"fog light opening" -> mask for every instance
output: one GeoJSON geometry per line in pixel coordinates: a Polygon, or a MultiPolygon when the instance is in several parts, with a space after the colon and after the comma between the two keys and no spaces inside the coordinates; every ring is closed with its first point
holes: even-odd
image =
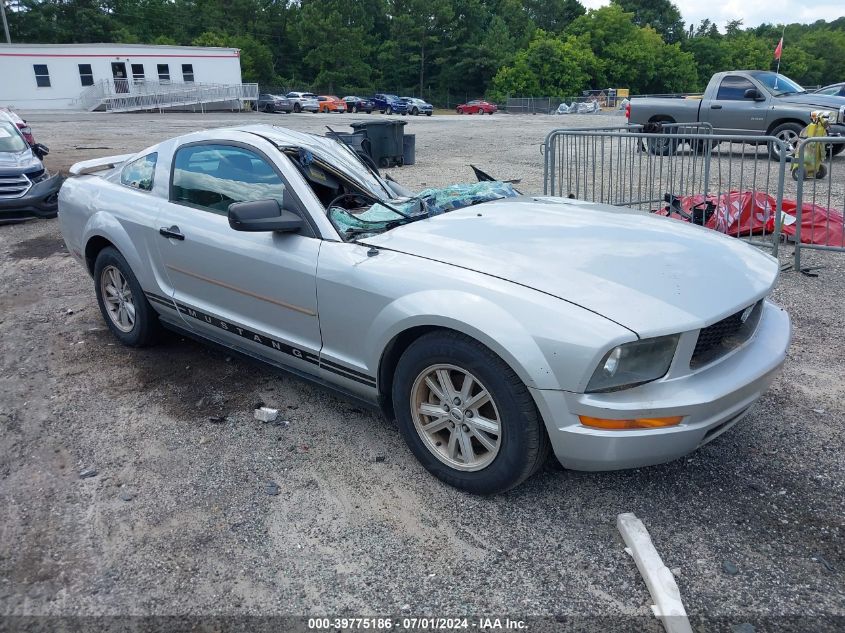
{"type": "Polygon", "coordinates": [[[679,425],[684,416],[675,416],[659,418],[655,417],[628,419],[612,419],[598,418],[589,416],[579,415],[579,419],[582,425],[593,428],[613,430],[649,429],[669,427],[679,425]]]}

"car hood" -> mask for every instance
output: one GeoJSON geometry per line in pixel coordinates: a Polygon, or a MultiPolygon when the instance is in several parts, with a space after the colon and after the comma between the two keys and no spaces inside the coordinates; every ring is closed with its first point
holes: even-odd
{"type": "Polygon", "coordinates": [[[785,95],[781,97],[777,97],[777,102],[782,103],[797,104],[837,110],[845,105],[845,97],[839,96],[809,93],[803,94],[785,95]]]}
{"type": "Polygon", "coordinates": [[[30,149],[28,149],[18,152],[0,152],[0,170],[7,173],[13,171],[22,173],[43,167],[41,161],[34,155],[30,149]]]}
{"type": "Polygon", "coordinates": [[[740,240],[675,220],[614,207],[564,199],[522,197],[477,205],[419,221],[361,240],[366,244],[465,268],[526,286],[578,305],[625,326],[644,338],[697,329],[739,311],[769,293],[779,272],[777,260],[740,240]]]}

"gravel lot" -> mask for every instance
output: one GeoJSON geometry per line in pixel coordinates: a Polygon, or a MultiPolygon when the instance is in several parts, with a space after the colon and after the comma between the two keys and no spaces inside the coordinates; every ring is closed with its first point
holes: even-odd
{"type": "MultiPolygon", "coordinates": [[[[845,626],[845,441],[845,348],[842,343],[845,255],[808,252],[804,265],[822,265],[817,278],[786,271],[774,296],[793,316],[794,340],[783,375],[744,422],[686,459],[662,466],[612,473],[564,472],[553,464],[510,494],[482,499],[454,491],[428,475],[405,448],[393,423],[355,403],[287,375],[176,336],[151,349],[133,350],[117,346],[98,314],[91,278],[65,251],[56,219],[0,227],[0,508],[0,615],[149,615],[400,614],[455,616],[558,616],[543,621],[552,628],[660,631],[645,585],[614,527],[617,513],[634,512],[643,520],[666,564],[675,570],[683,599],[699,631],[840,630],[845,626]],[[288,426],[253,421],[252,410],[258,400],[281,409],[288,426]]],[[[439,116],[409,120],[406,132],[416,134],[417,165],[389,171],[397,180],[413,188],[473,180],[469,162],[503,178],[521,178],[524,192],[542,190],[541,141],[561,118],[501,115],[489,117],[439,116]]],[[[244,122],[273,122],[308,131],[338,129],[367,116],[226,114],[210,115],[27,114],[38,140],[51,148],[47,167],[63,170],[77,160],[133,151],[182,132],[244,122]]],[[[596,125],[598,117],[567,117],[568,125],[596,125]]],[[[10,631],[34,623],[6,619],[10,631]]]]}

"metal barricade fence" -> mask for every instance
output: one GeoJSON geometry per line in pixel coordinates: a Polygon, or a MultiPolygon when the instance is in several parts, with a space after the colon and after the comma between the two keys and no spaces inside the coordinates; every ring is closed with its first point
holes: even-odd
{"type": "Polygon", "coordinates": [[[663,124],[659,132],[645,132],[643,126],[623,126],[594,129],[558,129],[549,133],[544,144],[544,194],[586,200],[658,213],[710,227],[777,252],[781,226],[787,147],[781,140],[767,136],[738,136],[713,134],[710,124],[663,124]]]}
{"type": "Polygon", "coordinates": [[[845,167],[832,158],[844,149],[845,137],[814,137],[801,140],[798,150],[797,158],[792,167],[792,174],[797,182],[797,191],[794,229],[790,230],[795,243],[794,262],[795,271],[801,271],[801,250],[809,249],[845,252],[845,171],[845,167]],[[820,156],[831,160],[819,160],[820,156]]]}

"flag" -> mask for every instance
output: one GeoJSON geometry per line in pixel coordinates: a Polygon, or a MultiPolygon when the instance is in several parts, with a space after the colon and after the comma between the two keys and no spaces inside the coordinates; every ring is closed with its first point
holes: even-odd
{"type": "Polygon", "coordinates": [[[783,37],[781,37],[777,46],[774,53],[774,58],[780,62],[783,46],[783,37]]]}

